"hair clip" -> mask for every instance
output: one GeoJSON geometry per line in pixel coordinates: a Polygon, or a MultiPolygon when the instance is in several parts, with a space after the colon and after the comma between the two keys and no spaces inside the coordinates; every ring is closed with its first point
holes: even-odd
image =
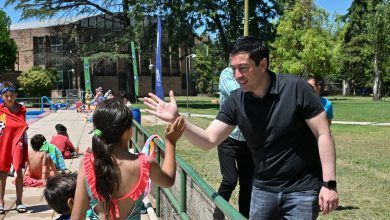
{"type": "Polygon", "coordinates": [[[103,132],[101,130],[97,129],[96,130],[95,128],[94,133],[97,137],[99,137],[103,136],[103,132]]]}

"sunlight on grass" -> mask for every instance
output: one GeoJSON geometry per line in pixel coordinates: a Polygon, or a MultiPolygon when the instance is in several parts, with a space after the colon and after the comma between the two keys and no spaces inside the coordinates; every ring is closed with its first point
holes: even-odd
{"type": "MultiPolygon", "coordinates": [[[[319,219],[390,219],[390,159],[390,127],[378,126],[367,126],[345,125],[332,124],[332,133],[336,142],[337,158],[337,170],[338,190],[340,194],[340,206],[337,211],[325,216],[320,214],[319,219]]],[[[372,102],[370,97],[328,97],[333,99],[335,115],[335,120],[346,121],[357,121],[390,122],[390,102],[372,102]]],[[[177,153],[195,169],[201,177],[205,179],[216,191],[221,180],[217,151],[216,148],[208,151],[201,150],[187,141],[188,140],[182,137],[177,144],[177,153]]],[[[218,105],[209,104],[214,98],[203,97],[200,99],[191,99],[190,112],[196,113],[205,111],[208,114],[216,114],[218,110],[218,105]],[[201,105],[208,106],[205,109],[201,109],[201,105]]],[[[188,120],[205,129],[213,119],[200,118],[192,117],[188,120]]],[[[238,192],[237,187],[232,195],[231,204],[237,208],[237,200],[238,192]]],[[[158,126],[158,133],[163,136],[163,126],[158,126]]],[[[179,107],[182,106],[184,99],[178,97],[179,107]]],[[[155,131],[155,127],[150,127],[149,130],[155,131]]]]}

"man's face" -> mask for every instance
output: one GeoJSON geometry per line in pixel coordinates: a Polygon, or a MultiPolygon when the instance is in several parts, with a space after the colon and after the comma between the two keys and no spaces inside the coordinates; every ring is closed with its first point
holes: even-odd
{"type": "Polygon", "coordinates": [[[248,92],[253,92],[258,88],[261,77],[260,70],[261,70],[260,65],[256,66],[254,61],[249,58],[249,54],[247,53],[239,53],[230,56],[230,60],[231,68],[233,69],[233,73],[237,82],[240,86],[243,91],[248,92]]]}
{"type": "Polygon", "coordinates": [[[12,107],[14,104],[16,98],[16,94],[15,92],[7,91],[2,94],[2,98],[4,102],[7,107],[12,107]]]}

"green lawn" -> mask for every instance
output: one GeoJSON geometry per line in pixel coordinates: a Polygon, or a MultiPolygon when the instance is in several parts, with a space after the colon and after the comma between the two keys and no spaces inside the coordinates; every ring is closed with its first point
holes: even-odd
{"type": "MultiPolygon", "coordinates": [[[[326,97],[331,100],[333,104],[334,110],[334,120],[341,121],[349,121],[372,122],[390,122],[390,98],[386,98],[386,101],[377,102],[373,102],[371,97],[352,97],[334,96],[326,97]]],[[[219,104],[214,102],[219,98],[211,97],[189,97],[188,105],[189,107],[189,112],[199,114],[205,114],[216,115],[219,109],[219,104]]],[[[179,111],[182,113],[187,112],[187,102],[185,96],[176,97],[178,105],[179,111]]],[[[140,108],[144,109],[146,106],[141,103],[133,105],[140,108]]]]}
{"type": "Polygon", "coordinates": [[[390,122],[390,100],[388,97],[386,101],[377,102],[373,102],[370,97],[327,97],[332,101],[334,110],[334,120],[351,121],[381,122],[390,122]]]}
{"type": "MultiPolygon", "coordinates": [[[[340,206],[337,211],[325,216],[321,215],[319,219],[390,219],[390,136],[390,127],[376,126],[367,126],[345,125],[332,124],[332,133],[336,142],[337,158],[337,166],[338,190],[340,194],[340,206]]],[[[378,102],[372,102],[369,97],[360,98],[350,97],[328,97],[334,102],[335,120],[346,121],[359,121],[390,122],[390,101],[378,102]]],[[[203,151],[188,142],[185,138],[180,138],[177,148],[178,154],[192,166],[215,190],[218,188],[221,178],[219,171],[219,166],[216,148],[209,151],[203,151]]],[[[211,104],[211,100],[216,98],[208,98],[202,97],[202,99],[190,99],[190,112],[195,113],[204,112],[199,106],[207,106],[206,110],[207,114],[216,114],[218,110],[218,104],[211,104]]],[[[206,128],[212,119],[190,117],[190,121],[204,128],[206,128]]],[[[237,196],[238,192],[236,189],[230,202],[237,208],[237,196]]],[[[178,96],[178,101],[181,112],[183,112],[182,102],[186,100],[178,96]]],[[[158,127],[158,133],[163,136],[162,127],[158,127]]],[[[154,127],[148,130],[155,131],[154,127]]]]}

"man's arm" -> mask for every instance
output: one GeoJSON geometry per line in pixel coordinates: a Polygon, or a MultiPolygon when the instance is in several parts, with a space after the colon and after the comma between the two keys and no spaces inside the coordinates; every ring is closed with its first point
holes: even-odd
{"type": "MultiPolygon", "coordinates": [[[[234,128],[234,126],[229,125],[222,122],[218,120],[214,120],[209,126],[206,130],[194,125],[187,120],[185,120],[185,130],[184,134],[187,139],[193,144],[204,150],[208,150],[214,147],[220,143],[227,138],[234,128]]],[[[170,102],[165,102],[156,96],[155,94],[149,93],[149,97],[144,97],[144,104],[150,108],[145,110],[145,111],[159,118],[164,121],[168,122],[173,123],[179,115],[177,108],[176,101],[174,96],[173,91],[170,91],[170,102]]]]}
{"type": "MultiPolygon", "coordinates": [[[[323,181],[336,180],[336,157],[335,144],[331,134],[325,111],[312,118],[306,120],[306,122],[317,139],[318,143],[319,152],[322,168],[323,177],[323,181]]],[[[326,214],[332,211],[337,208],[338,204],[338,195],[336,189],[332,190],[322,186],[319,197],[320,209],[326,214]]]]}
{"type": "Polygon", "coordinates": [[[233,130],[234,126],[225,123],[215,119],[210,124],[207,129],[203,129],[197,126],[192,124],[186,120],[186,128],[184,134],[185,136],[191,143],[204,150],[208,150],[216,146],[226,139],[233,130]]]}

